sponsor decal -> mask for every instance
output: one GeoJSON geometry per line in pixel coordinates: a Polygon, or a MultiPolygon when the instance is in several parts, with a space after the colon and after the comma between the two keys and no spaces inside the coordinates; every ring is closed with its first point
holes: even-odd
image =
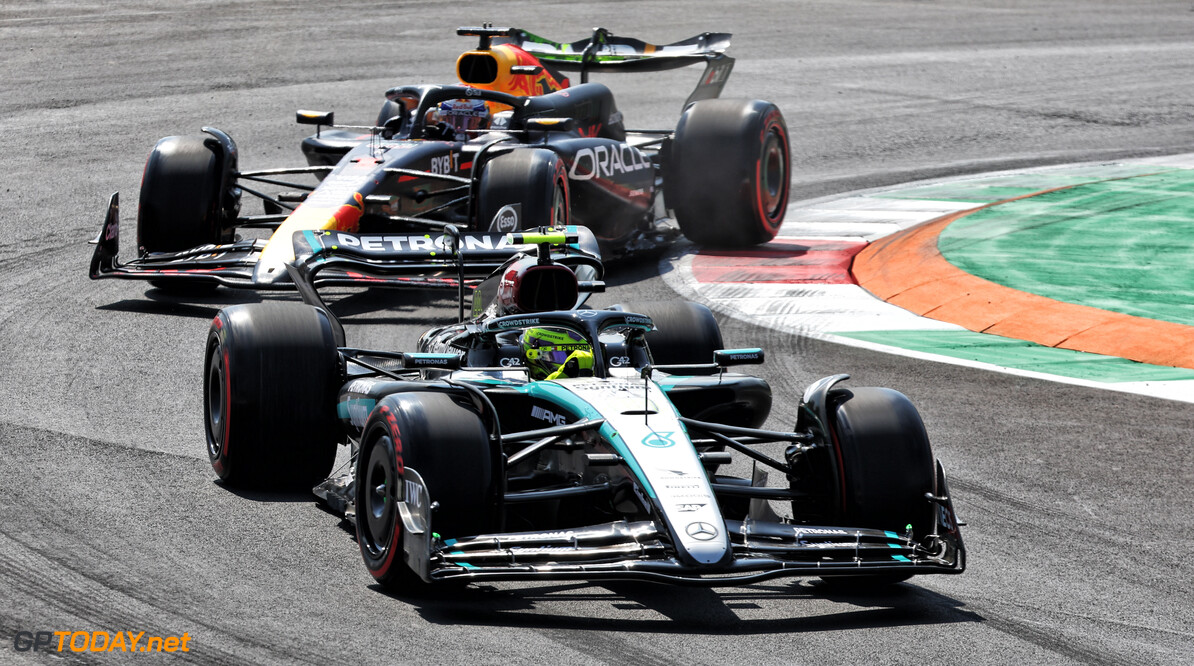
{"type": "Polygon", "coordinates": [[[459,163],[460,153],[452,152],[445,155],[431,158],[429,171],[433,174],[449,175],[460,168],[459,163]]]}
{"type": "MultiPolygon", "coordinates": [[[[516,542],[542,540],[557,539],[573,539],[579,534],[571,529],[566,531],[561,531],[526,534],[520,534],[517,539],[509,539],[508,542],[514,543],[516,542]]],[[[507,539],[502,540],[507,542],[507,539]]]]}
{"type": "Polygon", "coordinates": [[[688,535],[696,540],[707,541],[712,540],[718,536],[718,530],[712,524],[698,521],[688,524],[685,530],[688,535]]]}
{"type": "Polygon", "coordinates": [[[757,360],[759,356],[756,352],[755,354],[734,354],[730,355],[730,359],[736,361],[757,360]]]}
{"type": "Polygon", "coordinates": [[[630,325],[653,326],[653,321],[650,319],[645,317],[631,316],[626,316],[625,322],[630,325]]]}
{"type": "Polygon", "coordinates": [[[615,356],[610,358],[609,362],[611,367],[625,367],[631,365],[631,359],[627,356],[615,356]]]}
{"type": "Polygon", "coordinates": [[[349,399],[342,403],[343,410],[352,425],[359,428],[363,428],[373,408],[376,404],[376,401],[371,399],[364,400],[358,399],[349,399]]]}
{"type": "Polygon", "coordinates": [[[358,192],[352,192],[352,202],[341,205],[333,214],[328,221],[329,227],[339,231],[356,231],[359,227],[359,221],[364,212],[364,205],[363,196],[358,192]]]}
{"type": "Polygon", "coordinates": [[[704,503],[684,503],[676,505],[675,509],[679,512],[696,512],[707,505],[704,503]]]}
{"type": "Polygon", "coordinates": [[[421,485],[407,478],[404,482],[404,502],[409,506],[416,509],[422,508],[423,504],[424,493],[420,492],[421,485]]]}
{"type": "MultiPolygon", "coordinates": [[[[956,518],[952,511],[944,504],[940,504],[939,507],[940,523],[950,532],[955,534],[958,530],[956,518]]],[[[911,531],[911,525],[908,526],[908,531],[911,531]]]]}
{"type": "Polygon", "coordinates": [[[377,381],[372,379],[357,379],[351,381],[346,385],[344,391],[352,393],[368,393],[377,383],[377,381]]]}
{"type": "Polygon", "coordinates": [[[541,324],[540,318],[536,317],[530,317],[528,318],[524,318],[501,321],[496,324],[499,329],[505,329],[536,326],[541,324]]]}
{"type": "Polygon", "coordinates": [[[490,226],[491,230],[504,233],[514,231],[519,227],[520,211],[521,204],[504,205],[495,215],[490,226]]]}
{"type": "Polygon", "coordinates": [[[434,251],[443,249],[443,242],[442,237],[433,239],[430,235],[412,235],[358,236],[341,233],[336,233],[334,243],[330,245],[334,250],[340,247],[351,248],[366,252],[381,252],[415,250],[434,251]]]}
{"type": "Polygon", "coordinates": [[[556,425],[564,425],[566,421],[566,416],[562,414],[558,414],[539,406],[532,407],[531,417],[552,423],[556,425]]]}
{"type": "Polygon", "coordinates": [[[584,318],[593,318],[598,316],[602,311],[587,309],[577,310],[576,313],[577,315],[584,318]]]}
{"type": "Polygon", "coordinates": [[[499,360],[499,365],[503,367],[520,367],[524,365],[521,359],[517,357],[504,357],[499,360]]]}
{"type": "Polygon", "coordinates": [[[723,83],[727,80],[732,69],[731,65],[721,64],[723,65],[714,66],[710,71],[703,84],[708,85],[723,83]]]}
{"type": "Polygon", "coordinates": [[[483,249],[501,249],[511,246],[505,234],[498,237],[482,236],[465,236],[461,239],[463,240],[462,249],[468,250],[483,249]]]}
{"type": "MultiPolygon", "coordinates": [[[[429,235],[375,235],[361,236],[338,233],[332,238],[324,241],[325,246],[333,249],[350,248],[363,252],[422,251],[433,253],[446,251],[444,236],[433,237],[429,235]]],[[[475,250],[479,249],[492,250],[502,249],[511,246],[505,235],[466,235],[461,238],[461,250],[475,250]]]]}
{"type": "Polygon", "coordinates": [[[586,128],[582,127],[577,130],[581,137],[596,138],[601,130],[603,124],[597,123],[586,128]]]}
{"type": "Polygon", "coordinates": [[[653,433],[647,435],[642,441],[643,445],[654,448],[667,448],[675,445],[677,443],[671,439],[677,434],[673,432],[653,433]]]}
{"type": "MultiPolygon", "coordinates": [[[[694,483],[678,484],[668,483],[663,486],[670,490],[679,492],[680,491],[685,491],[685,493],[692,493],[703,489],[700,483],[692,482],[694,483]]],[[[682,496],[690,496],[692,495],[685,494],[682,496]]]]}
{"type": "Polygon", "coordinates": [[[846,530],[834,528],[818,528],[796,527],[795,526],[794,531],[796,538],[806,534],[813,535],[832,535],[847,536],[850,534],[846,530]]]}
{"type": "Polygon", "coordinates": [[[623,143],[611,145],[601,145],[579,149],[575,155],[569,175],[569,179],[581,181],[597,178],[609,178],[652,168],[651,162],[642,152],[628,144],[623,143]]]}
{"type": "Polygon", "coordinates": [[[622,122],[623,118],[623,114],[619,111],[614,111],[608,118],[608,125],[614,125],[622,122]]]}

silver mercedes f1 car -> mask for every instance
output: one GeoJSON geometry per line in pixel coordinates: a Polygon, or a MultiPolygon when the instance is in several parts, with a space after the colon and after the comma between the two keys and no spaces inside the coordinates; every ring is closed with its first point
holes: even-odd
{"type": "Polygon", "coordinates": [[[588,308],[585,299],[601,287],[602,267],[587,229],[573,227],[503,235],[505,246],[494,250],[455,228],[437,241],[440,254],[462,266],[506,256],[472,294],[471,315],[425,333],[413,352],[355,349],[312,285],[324,269],[383,275],[416,258],[374,236],[329,231],[296,233],[290,272],[305,302],[236,305],[219,312],[207,336],[204,397],[208,452],[215,471],[227,484],[254,487],[314,487],[317,497],[353,524],[365,566],[388,589],[401,591],[459,581],[566,579],[633,579],[696,585],[737,585],[779,576],[810,576],[880,585],[922,574],[958,574],[965,570],[965,548],[943,468],[935,458],[919,413],[905,396],[891,389],[845,387],[846,374],[823,378],[805,389],[792,430],[764,430],[773,398],[767,382],[729,369],[764,362],[760,348],[725,349],[717,322],[704,306],[675,302],[588,308]],[[332,474],[338,444],[349,447],[347,468],[332,474]]]}

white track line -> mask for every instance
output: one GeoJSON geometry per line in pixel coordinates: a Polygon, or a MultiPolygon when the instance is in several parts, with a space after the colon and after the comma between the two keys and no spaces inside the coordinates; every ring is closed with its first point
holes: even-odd
{"type": "MultiPolygon", "coordinates": [[[[859,340],[836,333],[921,330],[928,331],[964,331],[963,327],[922,317],[885,302],[856,285],[747,283],[700,283],[693,274],[693,247],[677,246],[677,251],[661,259],[660,272],[666,284],[685,298],[708,305],[713,310],[748,323],[852,347],[1033,378],[1189,402],[1194,402],[1194,381],[1100,382],[996,365],[859,340]]],[[[987,203],[888,198],[883,196],[914,188],[1002,176],[1069,170],[1087,165],[1074,164],[1024,170],[1004,171],[952,179],[937,179],[792,203],[776,240],[858,240],[869,242],[946,215],[983,206],[987,203]]],[[[1194,154],[1122,162],[1126,165],[1152,165],[1194,169],[1194,154]]]]}

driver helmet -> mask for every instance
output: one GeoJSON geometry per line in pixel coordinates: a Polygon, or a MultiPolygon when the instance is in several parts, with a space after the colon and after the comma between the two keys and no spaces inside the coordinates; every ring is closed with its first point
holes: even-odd
{"type": "Polygon", "coordinates": [[[530,328],[523,333],[520,339],[521,348],[532,379],[557,379],[563,377],[591,376],[594,362],[592,347],[584,338],[573,332],[565,329],[543,328],[530,328]]]}
{"type": "Polygon", "coordinates": [[[453,99],[439,103],[438,121],[444,123],[458,132],[486,130],[490,127],[491,114],[487,104],[481,99],[453,99]]]}

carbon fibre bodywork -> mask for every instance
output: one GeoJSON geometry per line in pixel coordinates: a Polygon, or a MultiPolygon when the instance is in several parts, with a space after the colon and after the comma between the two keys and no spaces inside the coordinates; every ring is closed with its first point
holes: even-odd
{"type": "MultiPolygon", "coordinates": [[[[225,132],[206,126],[198,137],[167,137],[151,154],[147,174],[160,162],[172,139],[192,140],[211,150],[212,161],[181,175],[187,191],[210,183],[213,200],[205,211],[147,211],[147,198],[168,202],[175,198],[163,178],[143,183],[135,259],[121,261],[119,199],[112,195],[90,267],[90,277],[153,280],[158,287],[193,282],[257,289],[294,289],[285,264],[294,259],[292,236],[300,232],[388,233],[414,244],[417,237],[439,235],[448,224],[466,232],[508,232],[525,228],[571,224],[589,227],[606,260],[663,247],[681,235],[663,195],[674,131],[628,130],[609,88],[586,80],[589,71],[651,71],[704,63],[707,67],[687,104],[719,96],[734,62],[724,54],[730,35],[712,32],[662,47],[613,35],[600,28],[582,42],[556,43],[515,28],[460,28],[459,34],[482,36],[479,48],[464,53],[456,63],[460,84],[397,86],[388,90],[375,126],[335,126],[332,113],[299,111],[298,121],[317,126],[316,134],[301,141],[307,167],[240,171],[237,144],[225,132]],[[483,101],[494,113],[490,128],[459,132],[433,119],[439,105],[453,100],[483,101]],[[541,166],[521,188],[489,183],[499,164],[520,152],[541,166]],[[179,235],[199,240],[162,248],[144,239],[179,235]],[[201,217],[197,233],[176,232],[174,218],[201,217]],[[241,200],[245,194],[261,199],[263,212],[247,214],[241,200]],[[580,70],[581,83],[574,85],[557,70],[580,70]],[[266,229],[270,237],[250,238],[245,229],[266,229]],[[261,184],[284,188],[276,193],[259,190],[261,184]]],[[[455,288],[455,278],[433,271],[396,280],[374,280],[362,286],[455,288]]],[[[786,143],[774,172],[783,194],[768,225],[777,230],[787,193],[786,143]]],[[[339,275],[339,284],[353,284],[351,275],[339,275]]],[[[727,192],[739,187],[728,181],[727,192]]]]}

